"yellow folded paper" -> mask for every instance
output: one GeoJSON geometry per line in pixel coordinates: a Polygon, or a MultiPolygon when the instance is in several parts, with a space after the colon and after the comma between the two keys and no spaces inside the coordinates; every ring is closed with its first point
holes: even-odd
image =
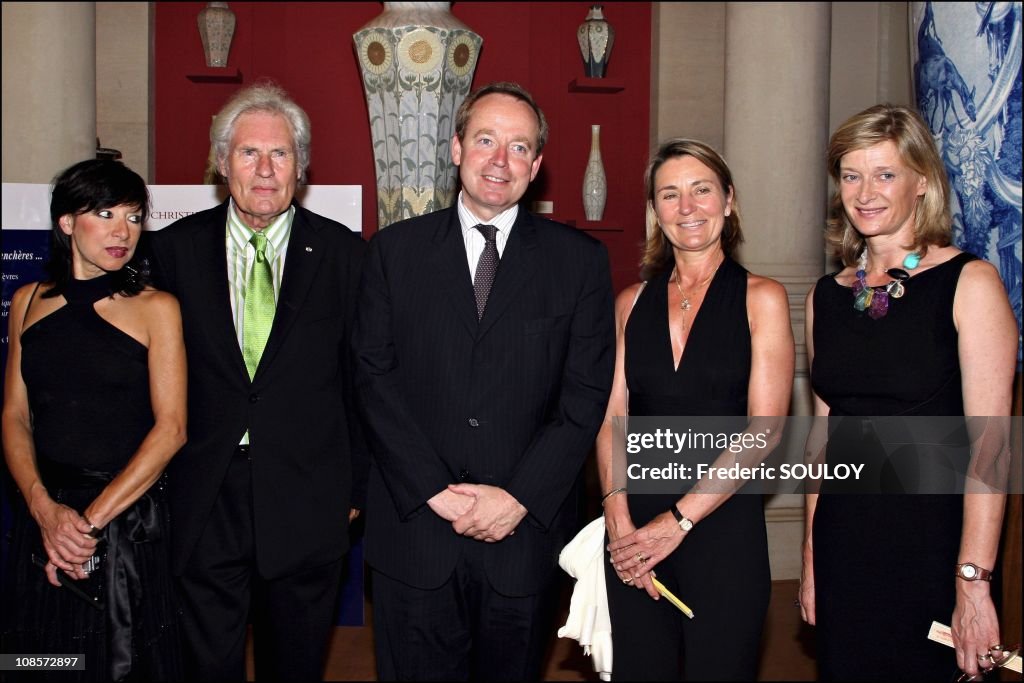
{"type": "Polygon", "coordinates": [[[652,576],[652,580],[653,584],[660,594],[686,615],[690,619],[694,619],[694,614],[691,609],[668,589],[662,583],[652,576]]]}

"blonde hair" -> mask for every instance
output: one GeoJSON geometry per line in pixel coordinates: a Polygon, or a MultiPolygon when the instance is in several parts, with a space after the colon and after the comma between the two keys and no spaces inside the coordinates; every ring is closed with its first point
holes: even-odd
{"type": "Polygon", "coordinates": [[[905,247],[924,256],[930,246],[945,247],[951,243],[952,219],[948,201],[950,190],[946,171],[929,129],[918,113],[910,108],[888,104],[877,104],[855,115],[838,127],[829,143],[827,157],[828,171],[835,184],[829,203],[826,227],[826,241],[836,257],[846,266],[855,265],[866,244],[865,240],[850,223],[843,206],[840,185],[840,168],[842,159],[846,154],[888,141],[895,145],[903,163],[926,179],[925,194],[918,198],[915,210],[914,243],[905,247]]]}

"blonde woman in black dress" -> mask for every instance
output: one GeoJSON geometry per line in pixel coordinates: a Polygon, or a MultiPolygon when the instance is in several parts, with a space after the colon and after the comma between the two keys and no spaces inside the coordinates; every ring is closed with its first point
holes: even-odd
{"type": "MultiPolygon", "coordinates": [[[[990,264],[952,246],[948,180],[930,132],[918,113],[905,107],[877,104],[846,121],[833,133],[828,152],[829,172],[835,183],[826,238],[845,267],[820,279],[808,295],[806,332],[816,416],[829,417],[826,461],[857,460],[870,475],[861,494],[837,490],[835,483],[824,482],[820,491],[806,495],[806,528],[800,601],[803,619],[817,626],[818,669],[822,680],[951,680],[958,667],[971,676],[1003,661],[1003,647],[990,578],[995,571],[1005,496],[1005,469],[1010,458],[1009,415],[1018,336],[1017,327],[999,276],[990,264]],[[941,415],[945,435],[967,415],[980,418],[967,422],[967,431],[984,425],[984,431],[947,444],[930,437],[886,455],[873,433],[874,416],[898,417],[908,425],[941,415]],[[967,484],[952,482],[911,493],[915,480],[892,475],[908,471],[908,462],[934,479],[937,472],[968,472],[967,484]],[[955,650],[926,639],[932,620],[951,625],[955,650]],[[988,471],[972,484],[972,472],[988,471]]],[[[808,452],[817,453],[821,442],[813,430],[808,452]]]]}

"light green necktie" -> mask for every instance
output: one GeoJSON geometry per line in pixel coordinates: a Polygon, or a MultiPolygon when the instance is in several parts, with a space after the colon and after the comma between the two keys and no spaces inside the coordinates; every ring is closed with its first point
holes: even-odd
{"type": "Polygon", "coordinates": [[[255,232],[249,240],[257,253],[246,283],[243,318],[243,336],[242,353],[250,378],[254,376],[271,330],[276,308],[275,304],[272,267],[266,254],[267,238],[262,232],[255,232]]]}

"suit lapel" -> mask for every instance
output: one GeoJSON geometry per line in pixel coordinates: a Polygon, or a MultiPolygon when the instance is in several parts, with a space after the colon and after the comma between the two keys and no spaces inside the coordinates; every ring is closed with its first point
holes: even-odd
{"type": "Polygon", "coordinates": [[[257,380],[266,367],[272,362],[274,357],[280,349],[305,301],[323,254],[323,242],[316,229],[310,224],[301,208],[297,206],[290,235],[280,293],[273,323],[269,337],[253,380],[257,380]]]}
{"type": "Polygon", "coordinates": [[[494,284],[488,297],[484,315],[478,326],[477,339],[482,338],[503,314],[516,297],[519,291],[532,277],[537,267],[538,262],[536,250],[538,246],[537,228],[529,214],[520,207],[514,227],[507,242],[499,264],[494,284]]]}
{"type": "Polygon", "coordinates": [[[434,271],[439,274],[441,292],[449,304],[455,309],[459,319],[463,324],[470,335],[477,335],[478,325],[475,299],[468,267],[465,245],[457,211],[453,206],[438,223],[434,238],[439,262],[434,271]]]}
{"type": "Polygon", "coordinates": [[[228,367],[234,366],[240,375],[249,379],[234,326],[228,282],[226,246],[226,226],[228,202],[224,202],[210,224],[193,233],[192,240],[199,291],[209,296],[210,305],[198,307],[206,317],[204,328],[213,341],[209,346],[220,356],[223,364],[228,367]]]}

